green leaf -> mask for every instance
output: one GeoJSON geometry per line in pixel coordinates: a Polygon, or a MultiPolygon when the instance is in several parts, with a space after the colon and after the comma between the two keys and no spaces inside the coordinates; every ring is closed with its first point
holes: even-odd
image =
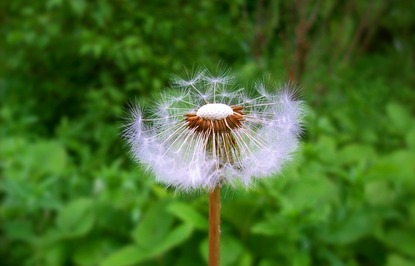
{"type": "Polygon", "coordinates": [[[388,231],[386,231],[384,235],[380,237],[382,241],[395,250],[399,251],[409,256],[415,256],[415,230],[411,228],[395,228],[388,231]]]}
{"type": "Polygon", "coordinates": [[[358,240],[366,236],[371,234],[375,229],[377,225],[375,221],[375,217],[369,213],[365,210],[361,210],[357,212],[349,215],[343,219],[340,220],[331,227],[323,236],[323,239],[329,243],[343,245],[349,244],[358,240]]]}
{"type": "Polygon", "coordinates": [[[298,252],[294,255],[296,256],[293,256],[292,263],[293,266],[306,266],[311,265],[310,260],[310,255],[306,252],[298,252]]]}
{"type": "Polygon", "coordinates": [[[408,126],[414,121],[409,113],[403,106],[397,103],[391,103],[386,106],[386,112],[388,116],[392,123],[390,126],[394,128],[391,129],[395,129],[394,131],[398,130],[398,131],[402,130],[403,131],[407,130],[408,126]]]}
{"type": "Polygon", "coordinates": [[[329,179],[324,176],[319,170],[315,170],[311,169],[308,172],[305,168],[305,175],[303,179],[299,182],[290,184],[284,193],[283,204],[284,212],[300,211],[317,206],[321,207],[323,203],[326,204],[337,200],[338,194],[338,189],[336,185],[329,179]]]}
{"type": "Polygon", "coordinates": [[[77,246],[74,254],[73,259],[76,265],[83,266],[89,266],[98,265],[100,261],[102,261],[103,257],[108,254],[108,252],[112,249],[115,244],[110,239],[95,237],[95,238],[84,241],[77,246]]]}
{"type": "Polygon", "coordinates": [[[151,255],[152,257],[157,256],[180,244],[190,237],[193,229],[191,225],[187,224],[184,224],[177,226],[174,230],[170,232],[162,242],[155,246],[153,250],[151,251],[151,255]]]}
{"type": "Polygon", "coordinates": [[[342,148],[338,157],[341,162],[342,160],[342,163],[348,164],[361,162],[362,160],[366,160],[374,158],[376,154],[375,152],[371,146],[367,146],[360,144],[351,144],[342,148]]]}
{"type": "Polygon", "coordinates": [[[340,254],[338,254],[334,251],[330,249],[324,248],[320,248],[318,252],[320,257],[328,262],[328,265],[335,266],[343,266],[345,265],[342,261],[341,257],[340,256],[339,258],[340,254]]]}
{"type": "Polygon", "coordinates": [[[222,213],[222,219],[227,222],[228,222],[239,231],[244,232],[248,231],[250,223],[255,215],[255,212],[257,208],[257,203],[250,198],[248,199],[240,199],[229,202],[226,203],[226,209],[224,206],[221,211],[222,213]],[[239,218],[244,216],[244,219],[239,218]]]}
{"type": "Polygon", "coordinates": [[[336,148],[336,143],[334,138],[326,136],[325,137],[324,135],[319,138],[317,143],[316,144],[320,158],[325,162],[332,162],[336,156],[337,153],[336,148]]]}
{"type": "Polygon", "coordinates": [[[412,225],[413,224],[415,224],[415,203],[413,200],[412,202],[407,204],[407,208],[409,213],[409,217],[410,217],[412,225]]]}
{"type": "Polygon", "coordinates": [[[275,266],[275,259],[261,258],[260,262],[259,262],[258,266],[275,266]]]}
{"type": "Polygon", "coordinates": [[[81,16],[83,15],[86,9],[86,5],[87,5],[85,0],[73,0],[69,2],[73,11],[76,15],[81,16]]]}
{"type": "Polygon", "coordinates": [[[317,121],[317,127],[322,131],[327,134],[334,134],[336,133],[336,129],[335,128],[332,124],[328,117],[320,117],[317,121]]]}
{"type": "Polygon", "coordinates": [[[378,180],[374,180],[376,181],[370,181],[364,185],[365,195],[366,198],[368,202],[374,205],[382,205],[386,206],[392,202],[395,196],[395,194],[390,184],[386,181],[378,180]]]}
{"type": "Polygon", "coordinates": [[[261,221],[253,226],[251,229],[252,233],[257,234],[269,236],[275,235],[279,233],[280,229],[275,227],[275,225],[273,222],[265,221],[261,221]]]}
{"type": "Polygon", "coordinates": [[[411,266],[415,265],[415,260],[412,260],[408,258],[405,258],[397,254],[392,254],[388,256],[386,266],[411,266]]]}
{"type": "Polygon", "coordinates": [[[135,245],[131,245],[124,247],[112,254],[101,263],[101,266],[122,266],[135,265],[143,261],[160,255],[172,248],[178,245],[184,241],[189,238],[192,232],[192,226],[184,224],[177,227],[164,238],[160,243],[156,243],[151,250],[135,245]]]}
{"type": "Polygon", "coordinates": [[[7,235],[8,238],[12,240],[17,240],[31,243],[30,242],[34,240],[36,236],[33,229],[33,224],[28,221],[25,221],[13,220],[11,221],[4,221],[3,224],[3,228],[2,228],[7,235]]]}
{"type": "Polygon", "coordinates": [[[61,6],[63,2],[63,0],[48,0],[46,5],[48,9],[52,9],[52,8],[61,6]]]}
{"type": "Polygon", "coordinates": [[[169,205],[167,209],[169,213],[170,213],[185,222],[189,224],[198,229],[200,229],[204,230],[208,228],[208,223],[207,218],[203,216],[198,212],[189,204],[184,203],[180,202],[174,202],[169,205]]]}
{"type": "Polygon", "coordinates": [[[66,164],[67,156],[66,152],[63,146],[59,142],[51,141],[44,142],[40,142],[36,144],[33,148],[33,153],[31,156],[37,160],[32,163],[35,163],[32,168],[39,169],[39,172],[43,173],[58,174],[62,173],[64,169],[66,164]]]}
{"type": "Polygon", "coordinates": [[[406,143],[409,148],[413,151],[415,151],[415,126],[413,126],[411,130],[408,131],[405,137],[406,143]]]}
{"type": "Polygon", "coordinates": [[[95,218],[92,209],[92,201],[89,199],[76,199],[63,208],[59,213],[57,219],[57,223],[58,229],[68,237],[77,237],[82,236],[89,232],[92,228],[94,223],[95,218]]]}
{"type": "Polygon", "coordinates": [[[246,250],[244,250],[240,257],[238,265],[241,266],[247,266],[254,265],[253,262],[253,257],[251,253],[246,250]]]}
{"type": "Polygon", "coordinates": [[[370,169],[367,176],[369,179],[376,180],[383,180],[387,179],[393,182],[400,183],[404,183],[409,186],[414,187],[413,176],[414,171],[415,173],[415,164],[412,162],[415,162],[415,153],[408,150],[400,149],[378,159],[375,163],[370,169]]]}
{"type": "Polygon", "coordinates": [[[154,204],[148,209],[143,218],[139,223],[137,227],[134,229],[132,234],[133,238],[138,245],[146,249],[153,250],[155,246],[160,244],[167,236],[172,225],[174,220],[171,214],[169,214],[166,210],[167,203],[163,201],[154,204]]]}
{"type": "Polygon", "coordinates": [[[129,245],[122,248],[115,252],[105,259],[104,260],[100,265],[101,266],[124,266],[135,265],[139,263],[148,258],[149,252],[143,249],[144,248],[139,247],[136,245],[129,245]]]}
{"type": "Polygon", "coordinates": [[[251,227],[251,231],[253,235],[254,234],[269,236],[275,236],[279,237],[283,236],[286,237],[291,234],[291,231],[286,229],[288,229],[290,225],[289,219],[287,219],[287,216],[284,216],[279,213],[278,214],[270,215],[269,217],[265,218],[251,227]]]}
{"type": "Polygon", "coordinates": [[[65,257],[65,247],[63,243],[55,243],[57,244],[48,247],[48,249],[44,249],[41,251],[42,253],[41,257],[44,259],[44,265],[64,265],[65,257]]]}
{"type": "Polygon", "coordinates": [[[0,149],[0,157],[5,156],[6,170],[12,172],[8,175],[21,179],[26,173],[30,173],[30,178],[35,179],[43,175],[55,175],[62,174],[65,170],[67,162],[67,154],[65,149],[59,141],[38,141],[34,143],[27,142],[20,139],[8,138],[3,141],[0,149]]]}

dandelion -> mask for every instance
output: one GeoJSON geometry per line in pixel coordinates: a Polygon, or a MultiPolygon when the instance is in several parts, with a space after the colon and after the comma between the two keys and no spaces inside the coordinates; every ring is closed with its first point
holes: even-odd
{"type": "Polygon", "coordinates": [[[233,185],[239,183],[248,187],[255,178],[267,177],[274,173],[279,172],[284,163],[289,159],[297,146],[300,129],[301,103],[292,99],[294,93],[292,84],[287,84],[276,91],[277,87],[267,88],[264,82],[255,84],[253,92],[244,89],[232,90],[234,78],[227,73],[214,77],[205,70],[199,70],[188,81],[176,77],[173,81],[174,88],[164,93],[153,107],[148,117],[143,117],[143,110],[139,107],[134,107],[130,123],[127,126],[124,135],[130,145],[134,159],[149,167],[155,174],[157,181],[180,190],[203,189],[210,190],[224,183],[233,185]]]}
{"type": "Polygon", "coordinates": [[[131,118],[123,134],[131,148],[134,159],[146,166],[154,172],[157,181],[180,190],[208,189],[209,193],[209,265],[219,265],[220,186],[225,183],[232,185],[241,184],[248,188],[255,179],[269,176],[280,171],[283,164],[291,158],[291,154],[298,147],[298,136],[301,130],[300,121],[302,114],[301,102],[293,100],[295,91],[293,85],[289,83],[279,88],[275,85],[270,87],[263,82],[255,83],[253,90],[237,89],[228,70],[213,76],[207,69],[200,69],[187,79],[175,77],[173,81],[173,88],[165,92],[152,107],[147,117],[143,108],[137,107],[132,108],[131,118]]]}

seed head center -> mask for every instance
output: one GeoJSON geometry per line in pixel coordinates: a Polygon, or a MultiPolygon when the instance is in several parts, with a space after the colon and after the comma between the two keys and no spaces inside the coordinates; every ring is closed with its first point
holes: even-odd
{"type": "Polygon", "coordinates": [[[207,104],[199,108],[196,114],[199,117],[209,120],[221,120],[233,114],[233,109],[229,106],[225,104],[219,103],[210,103],[212,104],[207,104]]]}
{"type": "Polygon", "coordinates": [[[241,127],[244,119],[243,107],[234,105],[230,106],[225,104],[215,103],[213,104],[207,104],[199,108],[196,112],[192,112],[185,115],[185,120],[189,129],[194,130],[197,132],[209,135],[219,133],[229,133],[230,131],[241,127]]]}

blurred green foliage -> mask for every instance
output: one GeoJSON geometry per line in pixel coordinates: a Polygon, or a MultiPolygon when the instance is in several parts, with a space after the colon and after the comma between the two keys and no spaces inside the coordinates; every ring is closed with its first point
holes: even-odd
{"type": "Polygon", "coordinates": [[[250,191],[228,189],[224,193],[222,212],[222,265],[373,265],[402,266],[415,264],[415,94],[414,55],[415,1],[306,1],[209,1],[124,1],[49,0],[45,1],[0,1],[0,30],[3,37],[0,46],[0,240],[0,265],[97,265],[110,266],[133,265],[204,265],[207,258],[207,198],[204,193],[185,195],[163,188],[142,168],[132,163],[119,136],[125,108],[132,99],[142,100],[168,86],[169,77],[183,66],[215,65],[220,59],[232,66],[236,75],[246,83],[266,75],[282,81],[292,78],[302,81],[304,101],[308,104],[303,143],[294,162],[286,168],[281,177],[261,181],[250,191]]]}

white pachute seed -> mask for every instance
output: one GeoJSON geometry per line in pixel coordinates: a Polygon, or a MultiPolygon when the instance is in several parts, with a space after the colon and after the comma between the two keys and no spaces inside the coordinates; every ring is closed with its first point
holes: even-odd
{"type": "Polygon", "coordinates": [[[221,120],[233,114],[233,111],[231,107],[225,104],[218,103],[214,103],[212,104],[207,104],[199,108],[199,109],[196,114],[199,117],[209,120],[221,120]]]}

